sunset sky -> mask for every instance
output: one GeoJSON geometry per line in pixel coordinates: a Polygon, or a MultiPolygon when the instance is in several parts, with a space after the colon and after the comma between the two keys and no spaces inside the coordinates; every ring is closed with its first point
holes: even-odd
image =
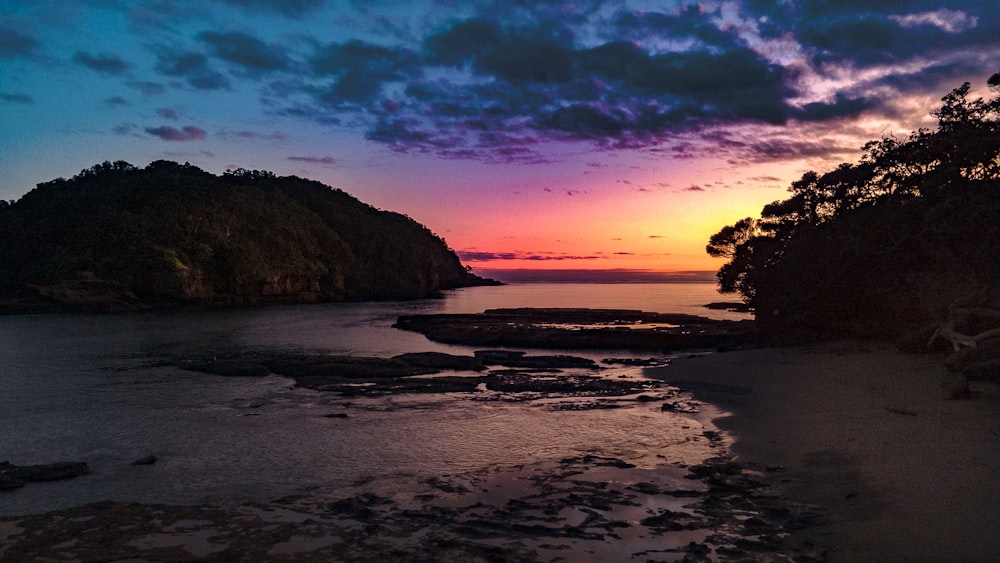
{"type": "Polygon", "coordinates": [[[73,175],[97,162],[124,160],[141,167],[157,159],[185,161],[217,174],[238,167],[311,178],[342,189],[374,206],[407,214],[439,234],[477,271],[515,268],[679,271],[714,270],[721,264],[703,253],[709,235],[787,194],[786,187],[808,169],[823,171],[858,157],[864,141],[935,125],[931,112],[945,93],[967,80],[981,93],[987,77],[1000,70],[1000,2],[827,0],[537,2],[501,1],[146,0],[0,1],[0,199],[17,199],[40,182],[73,175]]]}

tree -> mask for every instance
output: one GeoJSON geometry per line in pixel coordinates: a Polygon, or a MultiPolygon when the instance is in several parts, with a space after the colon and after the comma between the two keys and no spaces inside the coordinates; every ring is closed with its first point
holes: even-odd
{"type": "Polygon", "coordinates": [[[864,154],[856,164],[844,163],[822,174],[810,170],[790,185],[791,197],[764,206],[759,219],[747,218],[723,228],[709,239],[707,254],[728,259],[716,274],[722,292],[735,292],[757,310],[795,311],[799,318],[840,317],[901,314],[924,307],[939,307],[947,292],[978,283],[995,286],[1000,296],[1000,250],[994,242],[1000,228],[1000,79],[1000,72],[989,78],[990,98],[971,99],[969,84],[963,84],[942,98],[942,106],[933,113],[939,120],[938,130],[919,129],[902,140],[890,136],[864,144],[864,154]],[[942,288],[930,290],[934,278],[942,288]]]}

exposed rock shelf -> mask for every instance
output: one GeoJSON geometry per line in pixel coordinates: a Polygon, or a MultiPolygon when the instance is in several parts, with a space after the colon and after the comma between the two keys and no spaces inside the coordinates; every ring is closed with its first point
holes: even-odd
{"type": "Polygon", "coordinates": [[[740,346],[753,342],[755,335],[753,321],[715,320],[692,315],[651,313],[633,310],[534,308],[488,310],[479,314],[441,314],[400,316],[393,327],[421,333],[432,340],[444,343],[480,346],[504,346],[559,349],[623,349],[663,351],[740,346]]]}

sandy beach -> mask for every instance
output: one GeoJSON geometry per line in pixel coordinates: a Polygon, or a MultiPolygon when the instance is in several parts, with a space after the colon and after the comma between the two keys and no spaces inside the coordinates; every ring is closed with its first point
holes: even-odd
{"type": "Polygon", "coordinates": [[[733,451],[738,460],[763,473],[790,501],[818,505],[827,513],[826,523],[796,533],[787,540],[797,544],[811,542],[833,561],[1000,561],[1000,435],[1000,385],[974,382],[970,400],[948,400],[949,376],[940,355],[903,354],[884,344],[842,342],[803,348],[771,348],[684,358],[667,367],[648,370],[650,374],[693,390],[696,396],[730,411],[715,422],[735,439],[733,451]]]}

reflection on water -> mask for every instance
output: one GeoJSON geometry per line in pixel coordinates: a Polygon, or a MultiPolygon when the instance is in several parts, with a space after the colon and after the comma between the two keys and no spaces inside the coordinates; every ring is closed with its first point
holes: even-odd
{"type": "MultiPolygon", "coordinates": [[[[575,411],[551,408],[545,401],[486,401],[472,395],[405,395],[377,398],[348,398],[294,387],[291,380],[279,377],[229,378],[184,371],[163,364],[162,358],[247,348],[320,350],[338,354],[389,356],[406,352],[433,351],[470,354],[473,349],[428,342],[423,336],[390,328],[397,315],[425,312],[477,312],[489,307],[527,306],[534,289],[546,295],[550,288],[540,285],[451,291],[446,299],[398,303],[337,304],[222,311],[187,311],[85,316],[44,315],[0,317],[0,414],[0,459],[23,465],[69,460],[88,461],[94,473],[76,480],[33,485],[3,495],[0,514],[24,514],[100,500],[187,503],[281,495],[310,489],[337,490],[362,482],[389,488],[432,476],[551,460],[587,453],[618,457],[645,468],[669,460],[696,461],[708,455],[706,443],[692,440],[702,429],[681,415],[659,412],[659,403],[622,402],[627,408],[575,411]],[[148,455],[158,456],[156,465],[136,467],[129,462],[148,455]],[[347,418],[327,418],[328,414],[348,414],[347,418]]],[[[674,312],[668,302],[653,299],[664,288],[644,287],[617,293],[632,296],[611,303],[598,296],[587,306],[674,312]],[[652,306],[630,304],[643,295],[652,306]]],[[[546,306],[573,306],[579,298],[562,285],[563,300],[552,299],[546,306]]],[[[607,376],[636,376],[636,368],[618,367],[607,376]]],[[[701,299],[687,284],[678,287],[701,299]]]]}

